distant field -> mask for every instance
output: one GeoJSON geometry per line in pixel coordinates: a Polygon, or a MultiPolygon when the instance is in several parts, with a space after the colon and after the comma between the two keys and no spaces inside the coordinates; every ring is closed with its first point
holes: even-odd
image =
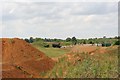
{"type": "MultiPolygon", "coordinates": [[[[33,46],[43,52],[48,56],[52,58],[53,57],[58,57],[69,52],[70,50],[70,48],[63,49],[61,48],[53,48],[51,45],[53,44],[51,42],[47,42],[40,41],[32,43],[33,46]],[[49,44],[51,46],[49,48],[45,48],[44,46],[45,44],[49,44]]],[[[64,43],[61,44],[63,45],[68,45],[70,43],[68,42],[64,43]]]]}
{"type": "Polygon", "coordinates": [[[46,54],[48,56],[52,58],[53,57],[58,57],[69,52],[71,50],[69,49],[54,48],[50,47],[51,48],[46,48],[39,46],[33,46],[35,47],[46,54]]]}

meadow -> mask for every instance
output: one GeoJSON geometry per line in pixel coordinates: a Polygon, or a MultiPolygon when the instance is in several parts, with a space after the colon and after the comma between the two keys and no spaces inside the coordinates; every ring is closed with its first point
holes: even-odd
{"type": "Polygon", "coordinates": [[[76,61],[76,64],[74,64],[70,62],[68,62],[66,57],[61,58],[57,64],[56,62],[56,65],[52,71],[51,71],[47,74],[45,74],[50,76],[48,77],[57,78],[117,78],[118,76],[118,59],[117,50],[113,51],[110,55],[109,53],[103,54],[96,54],[92,56],[88,54],[82,53],[72,53],[76,55],[75,56],[74,58],[79,55],[79,56],[83,58],[83,60],[79,61],[80,60],[76,61]]]}
{"type": "Polygon", "coordinates": [[[55,58],[57,58],[57,61],[53,69],[49,71],[45,72],[41,72],[40,75],[42,75],[42,77],[48,78],[46,77],[53,78],[117,78],[118,76],[118,46],[112,46],[107,48],[105,53],[102,54],[98,52],[93,55],[89,54],[90,53],[86,53],[82,52],[84,53],[74,52],[70,53],[71,49],[72,48],[54,48],[50,46],[51,47],[47,48],[40,46],[43,44],[41,44],[42,42],[38,43],[33,43],[32,45],[41,51],[42,51],[48,56],[54,59],[55,58]],[[70,58],[66,55],[71,55],[70,56],[71,59],[68,59],[70,58]]]}

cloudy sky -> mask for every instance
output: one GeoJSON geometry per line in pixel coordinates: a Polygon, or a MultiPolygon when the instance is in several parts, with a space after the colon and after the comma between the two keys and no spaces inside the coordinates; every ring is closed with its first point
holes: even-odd
{"type": "Polygon", "coordinates": [[[75,36],[78,38],[90,38],[101,37],[105,36],[110,37],[118,35],[118,3],[116,2],[30,2],[32,3],[24,2],[25,3],[17,2],[11,2],[7,3],[4,3],[3,7],[2,22],[3,20],[2,31],[2,37],[24,37],[22,38],[33,36],[33,37],[52,38],[60,38],[65,39],[66,37],[70,37],[75,36]]]}

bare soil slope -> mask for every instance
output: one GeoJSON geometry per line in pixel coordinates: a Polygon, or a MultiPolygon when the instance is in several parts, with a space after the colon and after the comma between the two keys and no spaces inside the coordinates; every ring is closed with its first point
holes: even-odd
{"type": "Polygon", "coordinates": [[[23,40],[17,38],[11,39],[5,38],[3,39],[2,40],[2,67],[3,77],[6,78],[19,78],[24,77],[22,78],[27,77],[36,77],[34,78],[40,77],[40,72],[48,71],[49,70],[53,68],[55,62],[50,58],[48,57],[42,52],[31,46],[32,45],[23,40]]]}

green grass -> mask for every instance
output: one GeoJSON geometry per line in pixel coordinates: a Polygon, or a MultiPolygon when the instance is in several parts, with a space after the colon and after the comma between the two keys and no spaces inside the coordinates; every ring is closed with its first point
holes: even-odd
{"type": "Polygon", "coordinates": [[[62,47],[63,46],[67,46],[72,45],[72,42],[61,42],[62,47]]]}
{"type": "Polygon", "coordinates": [[[35,46],[34,44],[34,48],[35,47],[46,54],[47,56],[52,58],[53,57],[58,57],[64,54],[69,52],[69,49],[65,49],[57,48],[53,48],[51,47],[47,48],[39,46],[35,46]]]}
{"type": "Polygon", "coordinates": [[[60,49],[61,48],[45,48],[39,47],[38,49],[45,53],[47,56],[52,57],[58,57],[68,52],[68,51],[60,49]]]}
{"type": "Polygon", "coordinates": [[[118,68],[117,63],[118,65],[118,63],[116,59],[118,58],[114,58],[113,60],[109,60],[111,59],[106,56],[108,55],[101,55],[102,57],[102,59],[98,60],[100,59],[95,59],[95,57],[87,58],[80,63],[75,66],[71,66],[68,68],[68,72],[66,73],[69,73],[65,76],[68,78],[74,78],[72,77],[79,78],[87,78],[85,77],[90,78],[113,78],[117,77],[118,71],[117,72],[118,68]]]}
{"type": "MultiPolygon", "coordinates": [[[[75,66],[73,63],[67,61],[67,57],[60,58],[58,62],[55,65],[53,69],[47,72],[45,72],[41,73],[43,77],[46,76],[50,78],[117,78],[118,76],[118,51],[117,49],[113,49],[109,48],[107,49],[111,52],[107,52],[106,54],[98,54],[100,53],[92,55],[83,53],[72,53],[75,54],[74,58],[78,57],[79,56],[83,58],[83,60],[81,61],[76,61],[76,62],[75,66]]],[[[41,43],[40,42],[38,46],[38,44],[34,45],[33,43],[34,48],[35,47],[46,54],[48,56],[52,58],[54,57],[58,57],[64,54],[69,52],[71,50],[69,49],[53,48],[51,47],[47,48],[40,46],[43,44],[41,43]]]]}
{"type": "MultiPolygon", "coordinates": [[[[33,46],[46,54],[47,56],[52,58],[53,57],[58,57],[64,54],[69,52],[70,49],[67,49],[55,48],[52,47],[52,43],[51,42],[37,41],[31,44],[33,45],[33,46]],[[49,44],[51,46],[47,48],[44,47],[45,44],[49,44]]],[[[71,44],[69,43],[65,43],[67,44],[63,44],[66,45],[71,44]]]]}
{"type": "Polygon", "coordinates": [[[104,54],[96,54],[92,56],[88,54],[80,53],[74,53],[75,55],[79,55],[83,58],[85,58],[81,61],[77,61],[77,64],[75,65],[71,64],[73,63],[68,62],[66,57],[64,57],[58,60],[60,61],[57,63],[56,64],[52,70],[45,74],[49,77],[52,78],[117,78],[118,76],[118,57],[117,50],[112,50],[112,52],[104,54]]]}

